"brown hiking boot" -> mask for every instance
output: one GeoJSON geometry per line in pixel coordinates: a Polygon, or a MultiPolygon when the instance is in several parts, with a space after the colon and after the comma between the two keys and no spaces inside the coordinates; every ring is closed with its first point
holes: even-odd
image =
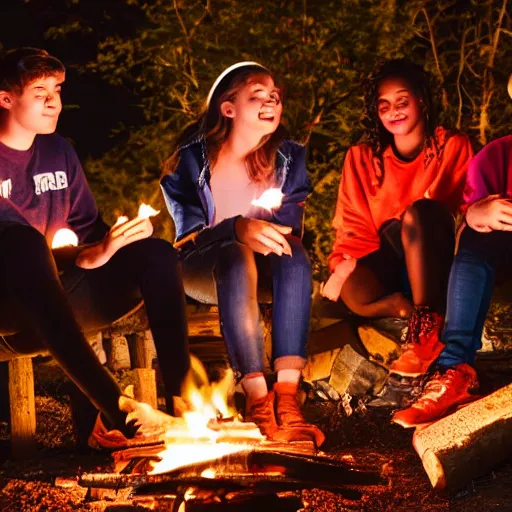
{"type": "Polygon", "coordinates": [[[465,362],[443,372],[436,372],[427,383],[422,393],[415,403],[410,407],[394,414],[392,421],[406,428],[417,426],[421,424],[432,422],[450,414],[458,408],[479,398],[480,396],[470,393],[478,388],[479,384],[475,370],[465,362]]]}
{"type": "Polygon", "coordinates": [[[431,364],[435,361],[445,346],[439,337],[444,323],[444,317],[432,311],[426,306],[415,306],[413,313],[409,321],[407,337],[401,356],[391,365],[390,372],[403,376],[412,377],[417,377],[426,373],[431,364]]]}
{"type": "Polygon", "coordinates": [[[325,436],[317,426],[306,422],[300,409],[300,405],[298,399],[298,390],[296,384],[285,382],[278,382],[274,384],[274,390],[276,398],[277,421],[280,428],[289,432],[291,437],[289,441],[298,440],[313,440],[318,448],[325,440],[325,436]]]}

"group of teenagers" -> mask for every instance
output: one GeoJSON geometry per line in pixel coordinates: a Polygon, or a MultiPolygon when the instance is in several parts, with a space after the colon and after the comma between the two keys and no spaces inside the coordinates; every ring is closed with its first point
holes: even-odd
{"type": "MultiPolygon", "coordinates": [[[[154,236],[150,218],[137,218],[108,227],[103,221],[72,145],[54,132],[62,108],[61,91],[66,69],[58,59],[41,49],[21,48],[4,53],[0,61],[0,352],[16,355],[48,350],[75,384],[100,411],[88,441],[92,447],[117,448],[140,436],[139,426],[127,420],[127,410],[120,407],[121,389],[95,355],[84,334],[108,326],[143,300],[155,345],[169,415],[190,366],[184,292],[195,298],[214,293],[231,366],[246,395],[245,420],[254,422],[269,439],[282,441],[313,440],[319,447],[325,439],[320,429],[303,418],[298,399],[301,376],[305,363],[312,297],[311,264],[301,240],[305,202],[311,191],[304,147],[288,138],[281,122],[282,94],[268,68],[255,62],[241,62],[225,70],[213,84],[197,121],[185,130],[165,164],[160,184],[176,233],[176,246],[154,236]],[[264,375],[263,336],[259,315],[259,298],[271,292],[274,385],[270,390],[264,375]],[[75,231],[79,242],[77,250],[51,249],[53,237],[62,227],[75,231]],[[281,190],[281,204],[265,210],[256,200],[269,188],[281,190]]],[[[337,233],[329,261],[331,273],[321,292],[332,301],[342,300],[353,313],[364,317],[407,317],[409,333],[401,355],[391,366],[391,373],[413,377],[428,375],[424,391],[412,406],[394,413],[393,421],[407,427],[433,421],[473,399],[479,384],[473,365],[495,280],[512,276],[512,182],[512,135],[492,142],[474,158],[467,136],[438,126],[427,72],[405,58],[380,62],[364,84],[365,132],[362,141],[348,150],[343,167],[333,225],[337,233]],[[456,237],[456,216],[465,218],[456,237]]]]}

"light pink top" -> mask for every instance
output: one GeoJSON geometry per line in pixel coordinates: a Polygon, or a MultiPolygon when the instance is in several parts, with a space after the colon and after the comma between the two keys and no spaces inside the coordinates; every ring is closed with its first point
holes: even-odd
{"type": "Polygon", "coordinates": [[[224,219],[240,215],[247,217],[253,217],[259,208],[251,205],[252,200],[259,198],[263,192],[268,186],[263,183],[251,181],[245,169],[234,169],[226,167],[222,168],[216,167],[211,177],[210,184],[215,206],[213,225],[220,223],[224,219]]]}

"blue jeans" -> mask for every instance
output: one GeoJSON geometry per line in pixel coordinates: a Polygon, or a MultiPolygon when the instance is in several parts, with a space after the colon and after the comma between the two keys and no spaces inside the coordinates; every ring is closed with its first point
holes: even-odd
{"type": "Polygon", "coordinates": [[[473,364],[477,351],[481,346],[481,337],[487,312],[489,308],[495,279],[504,280],[509,279],[511,275],[512,253],[512,233],[500,231],[494,231],[490,233],[479,233],[468,227],[465,227],[460,238],[459,249],[451,270],[448,289],[447,310],[445,326],[442,338],[446,346],[436,362],[443,367],[452,367],[461,363],[473,364]]]}
{"type": "Polygon", "coordinates": [[[307,338],[309,329],[312,289],[311,267],[308,255],[299,238],[288,237],[293,256],[262,255],[254,252],[246,246],[238,243],[231,243],[227,245],[217,245],[202,253],[195,251],[182,260],[185,292],[190,296],[202,302],[218,303],[221,326],[231,364],[238,376],[264,371],[264,341],[260,321],[259,301],[268,302],[271,290],[272,310],[272,340],[274,361],[289,356],[296,356],[298,360],[305,359],[307,338]]]}

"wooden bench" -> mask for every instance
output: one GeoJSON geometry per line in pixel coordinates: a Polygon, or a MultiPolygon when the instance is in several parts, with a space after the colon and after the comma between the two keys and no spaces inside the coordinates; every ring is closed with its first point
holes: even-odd
{"type": "MultiPolygon", "coordinates": [[[[31,456],[35,451],[37,446],[35,435],[36,431],[36,416],[34,382],[33,359],[38,356],[49,356],[48,351],[40,351],[36,353],[26,355],[4,352],[0,352],[0,362],[6,362],[8,367],[8,389],[10,414],[11,446],[12,456],[18,458],[31,456]]],[[[135,376],[135,395],[136,399],[147,402],[156,407],[157,403],[155,371],[151,367],[151,360],[148,349],[148,340],[144,338],[144,334],[147,330],[147,324],[141,302],[133,309],[102,332],[85,334],[91,345],[95,344],[101,347],[105,342],[108,367],[108,336],[118,335],[121,331],[126,336],[130,353],[131,366],[135,376]]]]}

